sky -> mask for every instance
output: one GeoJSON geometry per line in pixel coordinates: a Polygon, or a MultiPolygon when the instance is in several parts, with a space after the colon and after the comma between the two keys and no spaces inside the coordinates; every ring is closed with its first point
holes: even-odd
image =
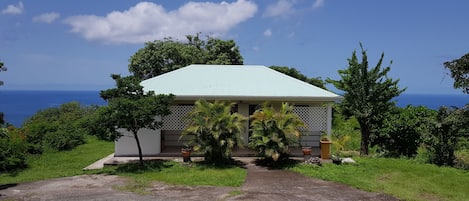
{"type": "Polygon", "coordinates": [[[239,47],[245,64],[269,66],[273,65],[293,67],[309,77],[341,79],[337,71],[346,68],[353,51],[360,51],[360,42],[367,51],[370,67],[374,67],[384,51],[384,66],[392,66],[388,76],[399,81],[399,87],[408,87],[405,93],[432,94],[457,94],[463,92],[452,88],[453,80],[444,69],[443,63],[460,57],[469,52],[469,11],[469,0],[442,1],[438,0],[355,0],[264,0],[254,1],[244,0],[210,1],[145,1],[127,0],[123,1],[65,0],[60,1],[52,0],[0,0],[0,59],[9,70],[0,73],[0,77],[5,83],[0,90],[103,90],[115,86],[110,74],[128,75],[128,59],[139,49],[144,47],[145,42],[171,37],[183,41],[186,35],[199,32],[226,40],[233,39],[239,47]]]}

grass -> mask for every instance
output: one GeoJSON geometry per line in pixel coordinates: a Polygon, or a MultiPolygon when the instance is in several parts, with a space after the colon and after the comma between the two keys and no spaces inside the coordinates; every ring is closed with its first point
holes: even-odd
{"type": "Polygon", "coordinates": [[[0,184],[7,184],[29,182],[53,178],[63,177],[86,174],[82,169],[94,162],[112,153],[115,143],[98,140],[94,137],[87,137],[87,143],[79,146],[73,150],[69,151],[53,152],[46,152],[41,155],[36,155],[30,156],[27,160],[28,168],[14,173],[0,173],[0,184]]]}
{"type": "Polygon", "coordinates": [[[343,165],[325,164],[321,167],[301,164],[289,169],[309,176],[338,182],[369,191],[387,193],[404,200],[467,200],[469,196],[469,192],[467,188],[469,181],[469,172],[447,167],[439,167],[434,165],[418,163],[412,160],[402,159],[378,158],[356,158],[357,164],[349,165],[343,165]]]}
{"type": "Polygon", "coordinates": [[[104,168],[100,173],[113,174],[127,177],[132,179],[134,181],[127,185],[118,189],[141,193],[145,194],[145,188],[149,187],[153,181],[160,181],[167,184],[197,186],[222,186],[239,187],[244,181],[247,174],[246,170],[240,167],[234,165],[230,166],[220,167],[206,164],[199,162],[188,164],[174,161],[164,160],[155,160],[151,161],[145,161],[145,165],[142,169],[138,163],[122,165],[104,168]]]}

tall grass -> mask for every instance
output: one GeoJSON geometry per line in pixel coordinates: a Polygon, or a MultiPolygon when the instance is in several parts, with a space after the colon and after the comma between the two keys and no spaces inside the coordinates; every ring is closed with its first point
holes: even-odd
{"type": "Polygon", "coordinates": [[[79,146],[71,151],[47,151],[41,155],[35,155],[29,156],[27,160],[28,168],[19,171],[15,173],[4,173],[0,174],[0,184],[18,183],[35,181],[53,178],[63,177],[84,174],[83,168],[100,159],[112,153],[113,151],[114,143],[98,140],[94,137],[87,137],[86,139],[87,143],[79,146]]]}
{"type": "Polygon", "coordinates": [[[352,165],[343,165],[325,164],[321,167],[300,164],[290,169],[308,176],[339,182],[369,191],[380,192],[390,194],[400,199],[407,200],[468,200],[469,196],[468,183],[469,185],[469,172],[447,167],[439,167],[434,165],[418,163],[412,160],[402,159],[378,158],[356,158],[358,164],[352,165]]]}

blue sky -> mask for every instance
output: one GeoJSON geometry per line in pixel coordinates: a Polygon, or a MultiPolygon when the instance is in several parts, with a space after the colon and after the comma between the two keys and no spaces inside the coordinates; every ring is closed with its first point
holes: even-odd
{"type": "Polygon", "coordinates": [[[166,36],[183,39],[185,35],[200,32],[225,39],[233,39],[239,45],[245,64],[293,66],[308,76],[339,79],[337,70],[347,68],[347,60],[354,50],[358,50],[361,41],[367,50],[370,64],[375,65],[381,53],[385,53],[385,65],[392,61],[390,77],[400,79],[400,86],[408,88],[406,93],[431,93],[444,94],[461,92],[452,88],[453,79],[444,71],[443,63],[460,57],[469,52],[469,11],[469,1],[463,0],[440,1],[432,0],[396,0],[392,1],[360,0],[355,1],[339,0],[294,0],[256,1],[241,0],[221,1],[117,1],[65,0],[61,1],[49,0],[0,0],[0,60],[5,63],[9,71],[0,73],[0,77],[5,83],[0,90],[100,90],[113,87],[113,82],[109,75],[113,73],[128,74],[128,59],[148,41],[161,39],[166,36]]]}

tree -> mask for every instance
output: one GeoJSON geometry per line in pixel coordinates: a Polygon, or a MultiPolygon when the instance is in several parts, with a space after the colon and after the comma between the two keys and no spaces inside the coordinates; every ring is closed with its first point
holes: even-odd
{"type": "Polygon", "coordinates": [[[313,85],[319,87],[323,89],[326,89],[324,82],[320,77],[313,78],[309,78],[294,68],[292,68],[285,66],[270,66],[269,68],[285,74],[292,77],[303,81],[313,85]]]}
{"type": "Polygon", "coordinates": [[[194,149],[196,151],[200,151],[204,153],[206,162],[218,164],[226,164],[231,162],[231,154],[233,149],[237,146],[242,146],[241,133],[244,129],[246,120],[247,119],[240,114],[231,112],[234,103],[217,102],[208,102],[204,100],[195,101],[195,109],[188,115],[189,123],[180,137],[191,136],[190,144],[195,144],[194,149]]]}
{"type": "Polygon", "coordinates": [[[250,146],[258,150],[260,155],[268,159],[272,159],[274,162],[288,158],[288,149],[289,145],[297,144],[300,136],[299,128],[305,125],[293,111],[293,107],[287,103],[283,103],[277,112],[272,106],[265,102],[260,110],[255,111],[251,117],[252,121],[251,126],[252,133],[250,141],[250,146]]]}
{"type": "Polygon", "coordinates": [[[167,72],[193,64],[224,64],[239,65],[243,64],[243,59],[240,53],[239,48],[233,40],[229,40],[225,41],[220,39],[207,36],[207,40],[201,40],[198,33],[194,36],[190,35],[186,36],[187,42],[178,41],[171,38],[166,38],[162,40],[156,40],[152,42],[147,42],[144,47],[140,49],[133,55],[129,58],[129,71],[135,76],[141,79],[148,79],[167,72]]]}
{"type": "Polygon", "coordinates": [[[355,116],[360,125],[361,137],[360,154],[365,155],[369,155],[369,147],[371,139],[375,137],[377,132],[382,124],[384,118],[384,114],[390,110],[396,103],[391,99],[402,93],[406,89],[399,89],[398,84],[399,79],[393,80],[387,77],[387,74],[390,70],[390,66],[381,69],[381,66],[384,56],[383,52],[377,64],[374,68],[369,69],[368,65],[367,54],[362,45],[360,44],[362,56],[361,64],[354,50],[352,57],[348,59],[349,65],[347,69],[337,71],[341,77],[341,80],[336,80],[328,79],[327,81],[331,83],[338,89],[344,91],[344,99],[341,104],[343,111],[346,115],[351,115],[355,116]]]}
{"type": "Polygon", "coordinates": [[[450,70],[450,74],[453,79],[455,80],[453,85],[455,89],[456,88],[462,89],[464,93],[469,94],[469,53],[468,53],[461,57],[461,58],[450,61],[444,63],[445,68],[449,70],[450,70]]]}
{"type": "Polygon", "coordinates": [[[138,131],[143,128],[156,129],[160,128],[162,126],[162,122],[157,117],[161,117],[170,114],[170,105],[173,99],[173,95],[165,95],[161,94],[157,95],[152,91],[144,92],[143,88],[140,84],[140,79],[134,76],[122,77],[119,75],[113,75],[111,76],[116,82],[116,88],[108,89],[100,92],[100,96],[108,102],[108,106],[104,106],[105,108],[103,114],[108,114],[107,121],[111,122],[114,127],[113,133],[117,133],[115,128],[122,128],[132,133],[138,148],[140,165],[143,165],[143,160],[142,151],[138,134],[138,131]]]}

